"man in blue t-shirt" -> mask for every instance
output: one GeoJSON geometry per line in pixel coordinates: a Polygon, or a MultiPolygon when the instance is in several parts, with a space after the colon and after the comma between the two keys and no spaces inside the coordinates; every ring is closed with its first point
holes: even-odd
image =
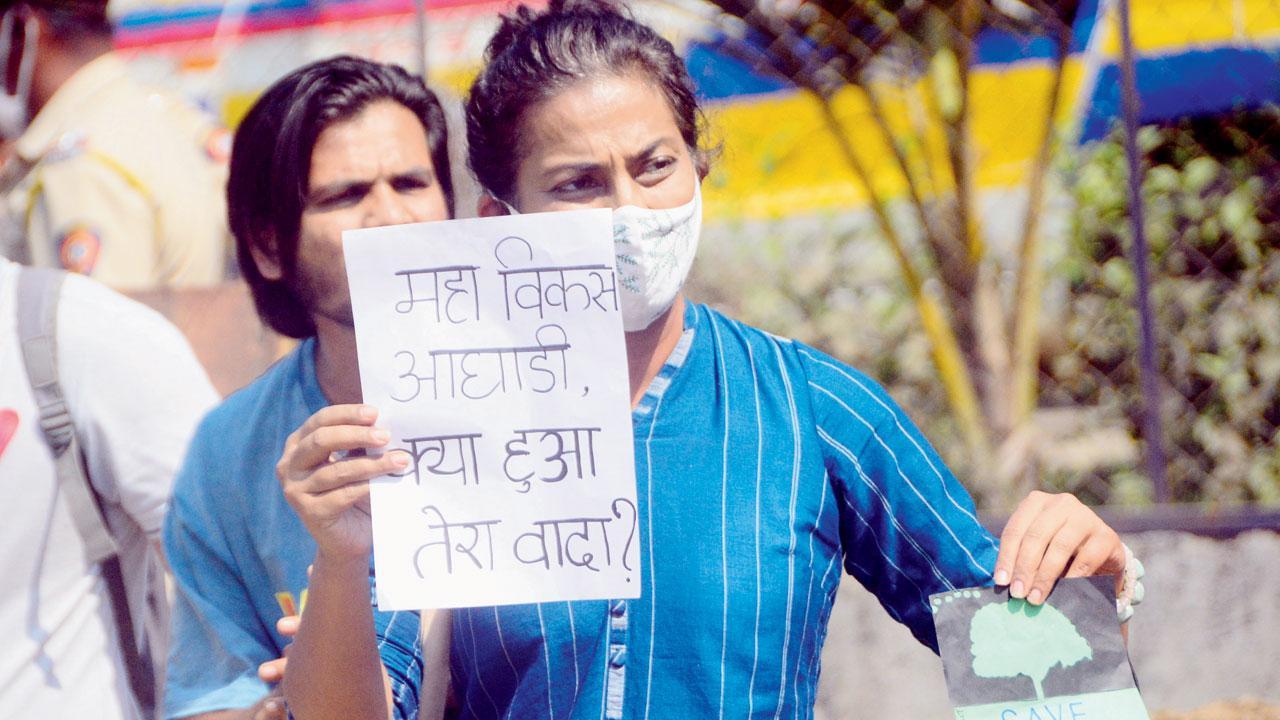
{"type": "MultiPolygon", "coordinates": [[[[267,681],[278,676],[277,659],[289,640],[275,627],[279,619],[298,614],[307,600],[308,568],[317,548],[280,491],[275,467],[289,438],[309,417],[326,406],[361,402],[352,316],[341,245],[343,230],[450,218],[454,206],[443,110],[433,93],[399,67],[340,56],[301,68],[272,85],[252,108],[236,133],[228,189],[228,208],[241,268],[263,321],[282,334],[301,340],[295,350],[211,412],[199,426],[178,480],[164,530],[165,550],[178,584],[165,708],[165,717],[258,718],[283,716],[283,706],[267,681]]],[[[417,654],[418,622],[416,614],[375,613],[378,633],[387,639],[386,653],[417,654]]],[[[397,715],[415,712],[417,697],[392,697],[397,715]]]]}

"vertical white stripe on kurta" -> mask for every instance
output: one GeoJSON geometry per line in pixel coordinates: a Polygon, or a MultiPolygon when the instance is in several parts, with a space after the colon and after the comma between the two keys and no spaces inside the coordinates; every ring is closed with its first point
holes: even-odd
{"type": "Polygon", "coordinates": [[[761,487],[763,467],[763,429],[760,408],[761,399],[753,351],[750,342],[745,341],[752,377],[757,435],[756,473],[755,482],[755,531],[754,535],[756,596],[754,628],[752,669],[748,687],[748,717],[754,715],[754,684],[758,667],[759,647],[759,628],[762,597],[761,530],[761,487]]]}
{"type": "MultiPolygon", "coordinates": [[[[498,608],[494,606],[493,611],[496,631],[500,646],[514,678],[518,678],[519,674],[509,654],[502,631],[498,608]]],[[[509,719],[516,703],[513,702],[508,704],[508,709],[505,717],[509,719]]]]}
{"type": "Polygon", "coordinates": [[[791,423],[793,444],[791,493],[788,523],[789,536],[788,555],[788,583],[784,631],[780,669],[778,703],[774,717],[778,720],[781,716],[784,705],[787,686],[787,664],[792,623],[795,574],[794,561],[796,542],[795,524],[800,472],[801,443],[796,405],[793,390],[787,369],[776,338],[772,345],[786,392],[791,423]]]}
{"type": "Polygon", "coordinates": [[[549,718],[554,719],[554,705],[552,693],[553,685],[550,664],[550,657],[542,604],[538,602],[537,609],[539,624],[542,635],[542,640],[540,644],[543,650],[545,664],[546,668],[547,688],[548,712],[549,718]]]}
{"type": "Polygon", "coordinates": [[[713,317],[710,323],[719,365],[719,377],[724,384],[722,395],[724,399],[724,429],[722,443],[721,533],[723,602],[722,607],[722,651],[720,661],[719,717],[723,719],[727,649],[728,582],[727,569],[727,514],[728,460],[730,425],[729,421],[730,409],[728,382],[721,339],[713,317]]]}
{"type": "Polygon", "coordinates": [[[605,601],[605,607],[606,619],[605,623],[606,629],[604,637],[603,668],[601,683],[601,701],[600,718],[607,718],[607,709],[609,678],[609,659],[610,655],[609,651],[612,638],[612,615],[610,611],[610,601],[605,601]]]}
{"type": "Polygon", "coordinates": [[[574,670],[574,695],[569,715],[572,716],[574,707],[576,706],[581,687],[581,681],[577,643],[577,634],[573,611],[572,603],[565,603],[568,614],[574,670]]]}
{"type": "Polygon", "coordinates": [[[656,402],[650,422],[649,431],[645,444],[647,479],[647,515],[646,526],[648,530],[648,550],[650,561],[649,573],[650,591],[649,595],[650,619],[650,634],[644,709],[643,717],[648,720],[651,701],[654,650],[656,639],[656,587],[655,578],[656,574],[653,548],[654,526],[652,522],[653,508],[653,467],[652,448],[653,434],[658,422],[661,409],[666,393],[661,393],[656,402]]]}
{"type": "MultiPolygon", "coordinates": [[[[809,622],[809,615],[812,605],[812,592],[815,580],[813,542],[817,532],[817,525],[821,520],[830,481],[828,473],[824,470],[823,483],[819,506],[815,518],[815,531],[809,534],[809,580],[807,584],[804,619],[802,623],[802,633],[799,646],[804,650],[809,622]]],[[[795,717],[798,717],[800,709],[799,698],[799,681],[801,662],[798,656],[793,681],[793,696],[795,700],[795,717]]],[[[836,553],[832,557],[838,557],[840,553],[836,553]]],[[[815,654],[821,648],[815,648],[815,654]]],[[[815,639],[818,634],[815,630],[815,639]]]]}
{"type": "Polygon", "coordinates": [[[480,668],[478,662],[478,652],[475,632],[472,617],[473,609],[469,608],[466,611],[467,618],[472,650],[471,657],[477,684],[494,709],[494,717],[499,716],[501,712],[496,702],[484,684],[480,668]]]}
{"type": "MultiPolygon", "coordinates": [[[[807,671],[807,676],[810,680],[805,684],[811,690],[806,705],[811,710],[816,700],[812,693],[817,684],[813,680],[814,666],[820,659],[820,648],[811,655],[807,671]]],[[[838,553],[832,555],[820,584],[821,587],[827,587],[830,574],[840,557],[838,553]]],[[[819,620],[818,626],[822,627],[826,625],[829,617],[828,612],[833,601],[829,600],[819,620]]]]}

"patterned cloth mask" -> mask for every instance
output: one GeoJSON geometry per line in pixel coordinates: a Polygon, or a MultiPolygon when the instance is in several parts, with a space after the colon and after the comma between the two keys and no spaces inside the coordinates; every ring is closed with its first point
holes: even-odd
{"type": "MultiPolygon", "coordinates": [[[[696,252],[700,235],[702,208],[700,182],[696,182],[692,201],[674,208],[655,210],[626,205],[613,210],[613,219],[616,272],[621,291],[621,309],[625,331],[634,332],[646,329],[672,306],[688,275],[696,252]]],[[[498,199],[511,215],[521,214],[512,205],[498,199]]]]}
{"type": "Polygon", "coordinates": [[[672,306],[687,278],[696,253],[700,234],[702,211],[700,184],[696,184],[693,198],[688,203],[674,208],[657,210],[626,206],[613,210],[613,221],[617,276],[621,290],[621,307],[624,329],[629,332],[639,331],[648,327],[672,306]]]}

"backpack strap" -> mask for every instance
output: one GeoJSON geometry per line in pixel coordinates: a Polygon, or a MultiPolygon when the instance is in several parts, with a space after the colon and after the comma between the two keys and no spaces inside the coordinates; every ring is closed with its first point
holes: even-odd
{"type": "Polygon", "coordinates": [[[71,416],[59,382],[56,341],[58,299],[65,274],[51,269],[20,267],[18,275],[17,322],[22,351],[30,384],[39,409],[40,425],[54,458],[58,480],[77,529],[85,544],[89,564],[97,564],[117,553],[117,547],[100,509],[95,492],[86,473],[71,416]]]}
{"type": "MultiPolygon", "coordinates": [[[[131,610],[119,547],[105,519],[99,497],[88,476],[68,405],[61,389],[57,364],[57,311],[61,288],[67,273],[51,269],[19,267],[17,288],[18,333],[30,384],[39,409],[40,425],[53,456],[60,489],[78,532],[85,543],[87,562],[98,567],[107,590],[124,663],[138,718],[157,718],[159,691],[151,648],[141,646],[131,610]]],[[[158,572],[151,580],[163,591],[163,576],[158,572]]]]}

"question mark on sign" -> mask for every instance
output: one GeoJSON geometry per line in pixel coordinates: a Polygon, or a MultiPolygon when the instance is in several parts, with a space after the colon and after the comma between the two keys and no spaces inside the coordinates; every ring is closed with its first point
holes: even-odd
{"type": "MultiPolygon", "coordinates": [[[[619,511],[618,507],[620,503],[624,504],[630,509],[631,519],[631,526],[627,541],[625,545],[622,560],[624,569],[631,571],[633,569],[628,560],[630,553],[630,549],[635,537],[638,520],[638,514],[635,505],[629,500],[625,498],[616,498],[611,505],[613,516],[617,519],[622,519],[622,515],[619,511]]],[[[627,578],[627,582],[630,582],[630,578],[627,578]]]]}

